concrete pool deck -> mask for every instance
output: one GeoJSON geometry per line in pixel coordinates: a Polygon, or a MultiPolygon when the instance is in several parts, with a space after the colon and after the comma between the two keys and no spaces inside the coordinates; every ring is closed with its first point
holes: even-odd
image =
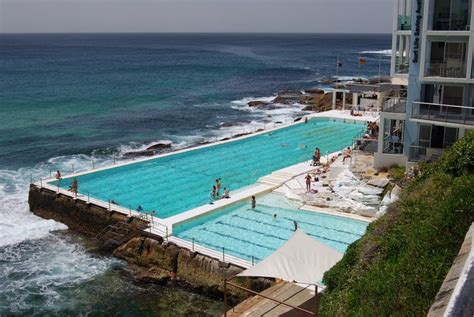
{"type": "MultiPolygon", "coordinates": [[[[172,236],[173,226],[178,224],[218,210],[237,202],[270,192],[297,177],[313,171],[315,167],[310,165],[310,160],[301,163],[280,169],[260,178],[257,183],[244,187],[230,193],[231,198],[218,200],[211,204],[204,205],[165,219],[144,214],[137,211],[97,199],[80,193],[75,197],[73,193],[58,186],[47,184],[55,179],[42,180],[33,184],[40,188],[45,188],[62,195],[66,196],[105,208],[111,211],[148,220],[152,226],[146,231],[164,237],[180,246],[185,247],[206,255],[243,267],[249,267],[253,264],[241,259],[200,246],[188,241],[172,236]]],[[[251,137],[298,124],[305,124],[303,119],[298,122],[278,125],[271,129],[260,131],[228,140],[224,140],[195,147],[188,148],[164,154],[129,161],[101,168],[63,176],[69,178],[127,165],[194,150],[235,141],[251,137]]],[[[358,117],[351,116],[349,111],[330,110],[326,112],[311,114],[306,117],[311,118],[330,118],[353,122],[378,121],[378,116],[371,114],[358,117]]],[[[360,220],[366,220],[353,215],[337,212],[333,210],[326,210],[322,212],[360,220]]],[[[321,163],[326,164],[326,159],[340,152],[335,152],[330,154],[322,153],[321,163]]],[[[300,208],[311,211],[321,212],[321,210],[307,206],[300,208]]]]}

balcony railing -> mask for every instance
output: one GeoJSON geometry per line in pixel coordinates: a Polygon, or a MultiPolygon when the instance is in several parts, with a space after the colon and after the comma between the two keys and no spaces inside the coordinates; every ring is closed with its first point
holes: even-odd
{"type": "Polygon", "coordinates": [[[410,145],[409,147],[408,156],[408,160],[411,162],[431,162],[437,160],[442,154],[445,150],[446,149],[431,148],[418,145],[410,145]]]}
{"type": "Polygon", "coordinates": [[[432,30],[447,31],[468,31],[470,30],[470,26],[468,22],[468,12],[465,12],[466,16],[452,17],[436,17],[433,22],[432,29],[432,30]]]}
{"type": "Polygon", "coordinates": [[[397,113],[405,113],[406,111],[406,105],[407,101],[406,98],[396,97],[389,97],[384,100],[382,111],[384,112],[397,113]]]}
{"type": "Polygon", "coordinates": [[[422,102],[418,102],[414,101],[413,105],[411,117],[413,119],[419,119],[440,122],[445,122],[461,124],[466,125],[474,125],[474,106],[469,107],[432,103],[422,102]]]}
{"type": "Polygon", "coordinates": [[[430,77],[441,77],[458,78],[462,78],[466,77],[466,64],[460,61],[458,62],[450,62],[448,63],[444,62],[436,63],[430,63],[426,69],[425,76],[430,77]]]}
{"type": "Polygon", "coordinates": [[[403,143],[401,142],[396,142],[388,140],[385,140],[384,143],[383,149],[383,153],[394,154],[403,154],[403,143]]]}

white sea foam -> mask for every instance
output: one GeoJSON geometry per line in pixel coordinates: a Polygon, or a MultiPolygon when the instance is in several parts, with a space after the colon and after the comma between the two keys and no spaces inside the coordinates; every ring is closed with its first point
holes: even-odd
{"type": "MultiPolygon", "coordinates": [[[[230,102],[234,105],[240,106],[244,106],[250,108],[252,108],[247,105],[250,101],[260,101],[270,103],[278,96],[276,95],[272,96],[258,97],[245,97],[241,99],[232,101],[230,102]]],[[[241,108],[236,108],[239,109],[241,108]]]]}
{"type": "Polygon", "coordinates": [[[385,50],[363,51],[359,52],[359,54],[377,54],[381,55],[390,56],[392,55],[392,51],[391,49],[387,49],[385,50]]]}
{"type": "Polygon", "coordinates": [[[74,307],[73,303],[63,301],[59,292],[61,288],[84,282],[105,271],[119,261],[115,259],[94,256],[87,252],[80,244],[68,237],[56,235],[49,235],[37,240],[24,242],[20,244],[4,246],[0,250],[0,287],[3,297],[0,301],[0,312],[7,312],[11,314],[24,314],[29,311],[37,311],[41,306],[43,310],[53,311],[67,305],[74,307]]]}

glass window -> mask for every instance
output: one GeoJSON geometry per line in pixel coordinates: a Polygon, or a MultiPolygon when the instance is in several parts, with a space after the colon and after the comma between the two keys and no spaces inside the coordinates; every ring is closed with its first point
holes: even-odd
{"type": "Polygon", "coordinates": [[[454,78],[462,78],[466,76],[466,64],[467,42],[461,41],[452,42],[432,41],[430,48],[431,48],[430,57],[427,62],[425,76],[449,77],[454,78]]]}
{"type": "Polygon", "coordinates": [[[454,144],[458,138],[458,129],[456,128],[445,127],[444,140],[444,148],[447,148],[454,144]]]}
{"type": "Polygon", "coordinates": [[[470,4],[471,0],[434,0],[432,10],[433,14],[431,18],[431,26],[432,30],[442,30],[461,31],[465,31],[469,30],[470,22],[470,4]]]}
{"type": "Polygon", "coordinates": [[[425,147],[430,147],[431,141],[431,125],[420,125],[419,128],[419,145],[425,147]]]}

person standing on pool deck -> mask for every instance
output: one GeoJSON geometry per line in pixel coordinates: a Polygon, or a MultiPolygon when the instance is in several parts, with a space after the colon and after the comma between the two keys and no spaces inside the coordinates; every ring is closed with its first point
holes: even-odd
{"type": "Polygon", "coordinates": [[[78,182],[76,177],[74,177],[74,178],[71,185],[71,193],[72,191],[77,198],[78,188],[78,182]]]}
{"type": "Polygon", "coordinates": [[[255,209],[256,207],[256,200],[255,196],[252,196],[251,199],[251,205],[252,207],[250,208],[255,209]]]}
{"type": "Polygon", "coordinates": [[[55,176],[56,179],[59,180],[61,179],[61,174],[59,170],[57,170],[55,176]]]}
{"type": "Polygon", "coordinates": [[[310,192],[311,190],[311,184],[312,178],[310,174],[307,174],[305,178],[306,182],[306,188],[307,192],[310,192]]]}

